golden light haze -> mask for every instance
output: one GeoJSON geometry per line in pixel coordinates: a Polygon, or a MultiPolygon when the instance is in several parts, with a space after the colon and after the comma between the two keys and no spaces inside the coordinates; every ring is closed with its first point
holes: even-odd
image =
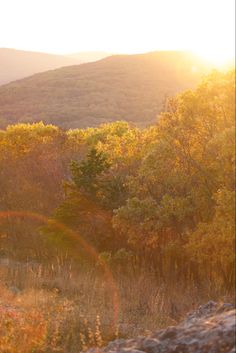
{"type": "Polygon", "coordinates": [[[85,51],[101,50],[116,53],[135,53],[159,50],[189,50],[197,52],[209,59],[219,63],[234,56],[235,42],[234,28],[235,24],[235,0],[229,0],[84,0],[8,0],[0,2],[0,47],[7,47],[28,50],[62,54],[85,51]]]}

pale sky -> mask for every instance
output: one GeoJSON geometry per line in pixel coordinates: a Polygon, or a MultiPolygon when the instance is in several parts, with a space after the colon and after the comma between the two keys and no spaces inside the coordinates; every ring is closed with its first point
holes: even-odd
{"type": "Polygon", "coordinates": [[[235,0],[0,0],[0,47],[4,47],[61,54],[98,50],[116,53],[134,53],[158,50],[191,50],[219,55],[234,54],[235,0]]]}

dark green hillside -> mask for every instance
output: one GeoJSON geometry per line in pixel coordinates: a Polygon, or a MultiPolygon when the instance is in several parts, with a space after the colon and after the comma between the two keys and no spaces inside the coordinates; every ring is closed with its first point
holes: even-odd
{"type": "Polygon", "coordinates": [[[123,119],[141,126],[149,124],[155,120],[157,115],[163,107],[165,98],[183,90],[194,86],[209,69],[198,59],[188,52],[156,52],[147,54],[133,55],[122,55],[112,56],[96,62],[62,68],[38,74],[16,82],[0,87],[0,116],[1,128],[10,123],[21,122],[32,122],[42,120],[47,123],[53,123],[65,127],[77,127],[96,126],[102,123],[123,119]]]}

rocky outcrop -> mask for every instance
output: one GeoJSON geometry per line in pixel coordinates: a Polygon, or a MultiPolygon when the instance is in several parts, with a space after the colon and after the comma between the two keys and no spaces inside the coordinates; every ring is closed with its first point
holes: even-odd
{"type": "Polygon", "coordinates": [[[235,340],[235,311],[233,305],[227,303],[220,306],[216,303],[211,301],[206,304],[201,306],[194,312],[189,315],[186,320],[177,326],[170,327],[152,334],[148,337],[140,337],[127,340],[121,339],[111,342],[108,346],[101,350],[102,353],[140,353],[144,352],[149,353],[221,353],[223,352],[236,353],[235,340]]]}

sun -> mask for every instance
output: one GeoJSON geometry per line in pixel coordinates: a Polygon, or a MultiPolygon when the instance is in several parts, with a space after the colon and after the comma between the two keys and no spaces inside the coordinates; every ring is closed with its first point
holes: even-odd
{"type": "Polygon", "coordinates": [[[214,48],[209,47],[205,48],[200,48],[194,51],[200,58],[208,62],[218,68],[225,67],[226,67],[233,64],[235,60],[235,57],[234,48],[214,48]]]}

